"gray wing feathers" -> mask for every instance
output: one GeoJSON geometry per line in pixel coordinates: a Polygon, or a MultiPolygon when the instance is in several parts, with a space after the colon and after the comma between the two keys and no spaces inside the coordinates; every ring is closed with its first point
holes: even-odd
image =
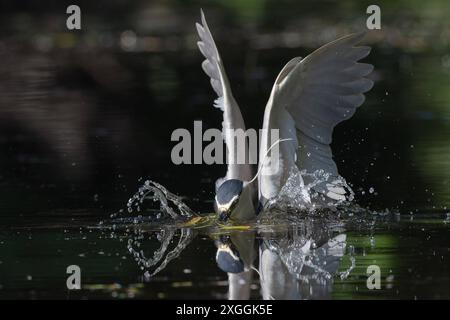
{"type": "Polygon", "coordinates": [[[355,47],[365,34],[353,34],[330,43],[318,49],[299,63],[286,79],[282,89],[295,94],[284,95],[288,100],[288,110],[296,121],[297,128],[305,135],[319,143],[331,144],[333,128],[339,123],[351,117],[359,106],[364,102],[365,98],[363,94],[371,89],[373,85],[372,80],[365,78],[373,69],[372,65],[356,62],[368,55],[370,51],[370,47],[355,47]]]}
{"type": "Polygon", "coordinates": [[[202,24],[196,23],[197,31],[201,40],[197,42],[198,47],[202,55],[207,59],[202,63],[202,67],[204,71],[211,79],[211,84],[218,97],[222,97],[224,93],[223,87],[224,77],[226,77],[222,72],[220,65],[221,63],[219,54],[213,38],[210,31],[205,18],[203,11],[201,11],[201,16],[202,24]]]}
{"type": "MultiPolygon", "coordinates": [[[[213,105],[223,111],[223,128],[232,130],[241,129],[245,131],[245,124],[238,106],[232,94],[223,64],[213,38],[206,21],[203,11],[201,11],[201,24],[197,23],[196,27],[201,41],[197,43],[200,51],[205,58],[202,64],[202,69],[210,78],[211,85],[218,96],[213,105]]],[[[227,157],[228,169],[225,179],[230,179],[251,180],[251,168],[249,164],[236,164],[237,153],[243,151],[236,149],[232,134],[225,133],[223,137],[227,146],[227,157]]],[[[216,183],[219,187],[223,179],[219,179],[216,183]]],[[[248,147],[246,146],[245,154],[248,154],[248,147]]]]}
{"type": "Polygon", "coordinates": [[[297,130],[297,140],[300,141],[298,148],[297,157],[297,164],[301,165],[301,170],[305,170],[310,173],[320,170],[337,175],[337,168],[335,163],[330,156],[332,154],[330,146],[326,144],[318,144],[317,142],[305,135],[299,130],[297,130]]]}
{"type": "MultiPolygon", "coordinates": [[[[355,46],[363,39],[364,33],[360,33],[347,36],[325,45],[313,52],[301,61],[297,58],[290,61],[283,69],[277,79],[273,92],[273,102],[270,108],[272,114],[284,112],[279,108],[286,110],[293,118],[298,141],[297,160],[297,168],[312,173],[318,170],[322,170],[334,177],[338,177],[337,167],[332,158],[332,152],[330,146],[334,127],[339,123],[351,117],[358,107],[362,105],[365,99],[364,93],[370,90],[373,85],[373,81],[365,77],[373,71],[373,65],[357,62],[369,54],[371,48],[364,46],[355,46]]],[[[315,186],[316,191],[326,194],[331,198],[342,199],[345,191],[337,181],[336,183],[325,183],[315,186]]],[[[280,129],[288,124],[279,123],[280,129]]]]}
{"type": "MultiPolygon", "coordinates": [[[[368,64],[356,62],[368,55],[370,51],[370,47],[355,47],[365,34],[353,34],[330,43],[320,48],[304,59],[290,74],[286,82],[292,81],[287,87],[298,86],[298,94],[293,96],[287,109],[296,122],[297,134],[299,145],[297,164],[300,169],[309,172],[321,170],[332,175],[332,179],[338,176],[338,170],[333,158],[330,146],[334,127],[339,123],[353,116],[357,107],[361,106],[365,99],[364,93],[370,90],[373,85],[373,81],[364,77],[372,72],[373,66],[368,64]]],[[[339,180],[329,183],[323,183],[316,186],[316,191],[325,194],[334,199],[345,199],[345,191],[339,180]]]]}

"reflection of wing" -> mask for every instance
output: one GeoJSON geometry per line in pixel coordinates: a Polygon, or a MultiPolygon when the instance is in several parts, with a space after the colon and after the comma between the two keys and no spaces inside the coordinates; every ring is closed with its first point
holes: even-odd
{"type": "MultiPolygon", "coordinates": [[[[334,177],[338,178],[338,171],[333,160],[330,146],[334,127],[339,123],[351,117],[357,109],[365,100],[364,93],[371,89],[373,82],[365,78],[373,69],[372,65],[356,62],[369,54],[370,47],[354,47],[362,40],[363,34],[352,34],[325,45],[315,51],[304,59],[295,58],[288,63],[279,74],[274,86],[265,111],[263,129],[280,129],[280,139],[292,138],[292,141],[280,144],[279,161],[280,169],[270,174],[262,175],[260,183],[263,197],[269,198],[276,194],[284,184],[288,170],[295,164],[300,169],[311,173],[317,170],[322,170],[334,177]]],[[[336,181],[328,184],[324,183],[315,187],[315,189],[333,199],[344,199],[345,190],[336,181]]],[[[260,156],[265,154],[270,145],[269,139],[263,137],[260,156]]]]}
{"type": "MultiPolygon", "coordinates": [[[[346,234],[340,234],[330,240],[319,248],[315,250],[315,255],[313,260],[313,264],[332,275],[336,274],[341,260],[345,252],[346,244],[346,234]]],[[[315,272],[312,268],[305,267],[302,274],[311,274],[315,272]]]]}
{"type": "Polygon", "coordinates": [[[306,241],[299,243],[294,250],[289,250],[287,243],[273,245],[268,241],[264,241],[260,247],[260,254],[259,265],[261,293],[264,300],[293,299],[300,299],[301,297],[298,289],[298,281],[294,272],[291,272],[281,256],[283,250],[288,250],[287,254],[292,256],[294,266],[291,266],[300,273],[303,268],[304,258],[310,247],[312,241],[306,241]]]}
{"type": "Polygon", "coordinates": [[[264,241],[260,248],[260,267],[259,265],[261,290],[264,299],[324,299],[329,298],[333,281],[333,277],[337,272],[341,259],[344,254],[346,245],[346,234],[340,234],[329,240],[319,248],[312,250],[312,240],[299,239],[289,240],[284,239],[279,242],[264,241]]]}
{"type": "Polygon", "coordinates": [[[228,295],[228,300],[248,300],[250,297],[250,287],[252,279],[252,270],[248,270],[241,273],[234,274],[232,273],[228,273],[229,288],[228,295]]]}
{"type": "MultiPolygon", "coordinates": [[[[201,11],[201,24],[197,23],[196,25],[201,41],[198,42],[198,46],[205,59],[202,64],[203,69],[207,75],[211,78],[211,84],[218,97],[214,102],[214,106],[223,111],[223,119],[224,139],[228,150],[227,157],[228,169],[225,179],[239,179],[248,182],[251,178],[251,168],[249,164],[237,164],[237,149],[238,145],[232,140],[233,136],[229,129],[241,129],[245,131],[245,125],[239,107],[232,94],[222,61],[206,21],[203,11],[201,11]]],[[[245,155],[248,155],[248,146],[246,145],[245,155]]]]}

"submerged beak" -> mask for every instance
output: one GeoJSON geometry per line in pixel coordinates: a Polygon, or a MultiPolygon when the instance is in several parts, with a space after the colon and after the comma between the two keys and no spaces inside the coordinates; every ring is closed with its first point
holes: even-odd
{"type": "Polygon", "coordinates": [[[219,221],[224,222],[228,220],[230,216],[230,211],[223,211],[219,213],[219,221]]]}

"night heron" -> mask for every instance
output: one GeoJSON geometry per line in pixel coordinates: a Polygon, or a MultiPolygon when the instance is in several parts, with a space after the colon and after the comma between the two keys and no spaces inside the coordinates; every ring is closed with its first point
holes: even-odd
{"type": "Polygon", "coordinates": [[[237,163],[236,158],[240,153],[248,154],[249,150],[248,145],[240,146],[234,142],[233,134],[228,134],[226,130],[245,130],[245,124],[238,105],[232,94],[222,61],[206,21],[203,11],[201,11],[201,24],[196,24],[200,40],[198,46],[205,59],[202,64],[203,69],[210,78],[212,86],[218,97],[213,105],[223,111],[224,140],[227,146],[227,162],[228,166],[226,176],[216,182],[215,208],[221,219],[247,220],[255,217],[258,210],[277,195],[288,179],[293,168],[309,174],[321,170],[333,177],[327,181],[319,183],[313,187],[314,191],[333,201],[345,200],[348,192],[338,173],[336,165],[332,158],[331,144],[333,128],[339,123],[350,118],[365,99],[364,93],[372,88],[373,82],[365,77],[373,71],[373,65],[357,62],[369,54],[370,46],[355,46],[364,38],[364,33],[352,34],[329,43],[316,50],[305,58],[295,57],[286,64],[277,77],[265,109],[259,153],[258,173],[265,169],[263,174],[257,174],[253,179],[251,163],[237,163]],[[275,154],[272,149],[271,129],[278,129],[280,143],[275,154]],[[278,163],[275,169],[269,164],[278,163]]]}

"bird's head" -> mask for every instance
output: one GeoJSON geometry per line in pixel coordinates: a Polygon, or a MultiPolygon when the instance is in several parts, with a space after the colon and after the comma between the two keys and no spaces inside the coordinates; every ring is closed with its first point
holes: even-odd
{"type": "Polygon", "coordinates": [[[216,193],[215,202],[215,209],[221,221],[225,221],[228,220],[237,206],[241,195],[243,190],[243,181],[236,179],[230,179],[223,182],[218,189],[216,193]]]}
{"type": "Polygon", "coordinates": [[[216,258],[216,262],[219,268],[225,272],[230,273],[240,273],[245,270],[245,266],[244,262],[240,256],[239,252],[232,242],[229,236],[222,236],[216,241],[217,251],[216,258]]]}

